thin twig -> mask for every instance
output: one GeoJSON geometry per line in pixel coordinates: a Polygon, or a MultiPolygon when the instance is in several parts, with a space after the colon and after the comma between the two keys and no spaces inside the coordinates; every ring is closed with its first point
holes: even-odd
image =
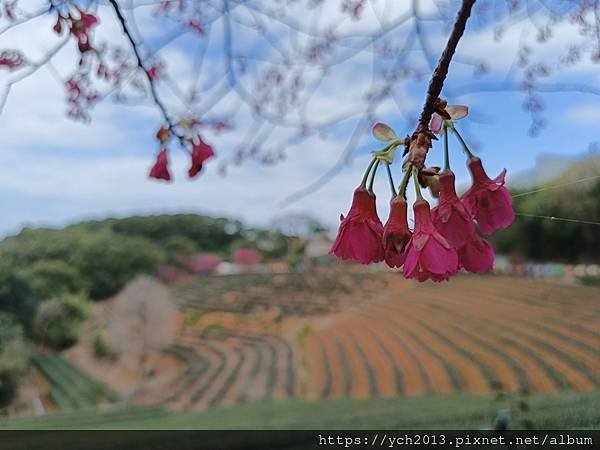
{"type": "Polygon", "coordinates": [[[108,0],[114,10],[118,20],[120,23],[124,33],[128,39],[130,43],[136,59],[138,67],[144,72],[149,83],[151,95],[155,104],[157,105],[170,130],[179,140],[183,142],[184,136],[176,132],[174,123],[169,115],[165,106],[158,95],[155,83],[153,78],[143,61],[137,44],[134,39],[119,5],[116,0],[108,0]]]}
{"type": "Polygon", "coordinates": [[[445,48],[432,75],[428,88],[427,95],[415,134],[422,132],[427,131],[429,122],[434,111],[436,101],[439,97],[448,72],[449,66],[459,41],[464,33],[467,21],[471,13],[472,8],[476,0],[463,0],[462,4],[445,48]]]}

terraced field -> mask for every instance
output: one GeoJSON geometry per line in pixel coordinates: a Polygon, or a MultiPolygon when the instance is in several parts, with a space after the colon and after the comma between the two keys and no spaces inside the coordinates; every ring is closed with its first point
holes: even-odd
{"type": "Polygon", "coordinates": [[[278,307],[284,315],[308,316],[339,311],[349,304],[356,302],[355,294],[371,288],[381,288],[385,280],[364,271],[343,272],[323,270],[304,273],[258,274],[249,273],[245,274],[204,277],[178,285],[173,289],[175,298],[183,308],[200,308],[204,311],[224,311],[243,314],[278,307]]]}
{"type": "Polygon", "coordinates": [[[132,401],[144,404],[161,404],[176,410],[203,410],[209,407],[288,398],[323,399],[356,398],[393,398],[407,395],[462,392],[480,394],[498,390],[539,392],[591,390],[600,386],[600,288],[560,285],[507,277],[462,276],[443,284],[415,284],[391,273],[347,273],[323,272],[318,274],[253,275],[203,278],[173,289],[177,302],[190,319],[175,343],[165,351],[177,357],[182,368],[177,375],[161,385],[141,390],[132,401]]]}
{"type": "Polygon", "coordinates": [[[462,391],[477,393],[498,389],[542,392],[563,389],[588,390],[598,386],[600,373],[599,290],[558,286],[515,279],[462,277],[446,285],[407,285],[404,289],[382,295],[378,302],[345,314],[310,337],[313,371],[311,385],[321,397],[334,398],[344,395],[361,398],[373,396],[391,397],[401,394],[415,394],[431,390],[439,392],[462,391]]]}

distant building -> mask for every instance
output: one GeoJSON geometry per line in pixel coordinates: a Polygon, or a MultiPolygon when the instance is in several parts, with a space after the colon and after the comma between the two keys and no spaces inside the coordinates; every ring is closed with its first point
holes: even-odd
{"type": "Polygon", "coordinates": [[[237,274],[242,273],[243,269],[241,265],[229,262],[220,262],[216,268],[215,273],[219,275],[233,275],[237,274]]]}

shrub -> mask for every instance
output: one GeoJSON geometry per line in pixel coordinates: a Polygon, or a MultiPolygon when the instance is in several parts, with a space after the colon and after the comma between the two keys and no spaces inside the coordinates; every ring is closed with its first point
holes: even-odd
{"type": "Polygon", "coordinates": [[[78,270],[65,262],[60,260],[41,260],[34,264],[23,273],[28,280],[33,294],[40,299],[46,299],[58,296],[64,294],[72,294],[84,291],[84,283],[78,270]]]}
{"type": "Polygon", "coordinates": [[[94,337],[93,342],[93,346],[94,356],[99,359],[106,359],[113,360],[117,358],[117,354],[106,338],[103,334],[98,333],[94,337]]]}
{"type": "Polygon", "coordinates": [[[88,283],[89,296],[93,299],[105,299],[115,294],[129,281],[139,274],[144,273],[153,273],[156,266],[165,259],[165,254],[152,242],[143,238],[132,236],[123,236],[108,232],[104,232],[81,243],[74,255],[72,262],[88,283]]]}
{"type": "Polygon", "coordinates": [[[71,346],[77,342],[81,326],[87,316],[88,308],[88,304],[84,297],[77,295],[65,295],[45,301],[41,304],[38,310],[35,320],[35,338],[40,343],[56,350],[62,350],[71,346]]]}
{"type": "Polygon", "coordinates": [[[0,311],[0,407],[8,404],[13,398],[17,390],[18,384],[18,376],[26,370],[28,358],[28,349],[25,343],[23,335],[23,329],[14,315],[0,311]]]}

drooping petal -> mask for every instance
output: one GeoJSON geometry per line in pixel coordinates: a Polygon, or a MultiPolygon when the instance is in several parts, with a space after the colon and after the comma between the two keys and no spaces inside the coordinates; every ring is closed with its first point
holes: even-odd
{"type": "Polygon", "coordinates": [[[404,264],[404,272],[405,277],[424,281],[428,279],[435,281],[441,281],[458,272],[458,257],[456,251],[438,232],[432,222],[429,204],[424,200],[417,200],[414,205],[415,219],[415,230],[408,245],[406,258],[404,264]]]}
{"type": "Polygon", "coordinates": [[[149,176],[156,179],[162,179],[167,181],[171,180],[171,176],[169,172],[168,165],[168,153],[166,148],[162,148],[157,156],[156,161],[153,167],[151,168],[149,176]]]}
{"type": "Polygon", "coordinates": [[[440,202],[437,208],[432,211],[433,221],[436,228],[443,237],[455,248],[460,248],[475,231],[474,225],[470,217],[467,213],[463,205],[457,196],[455,189],[455,179],[454,174],[450,171],[445,171],[440,176],[440,202]]]}
{"type": "Polygon", "coordinates": [[[363,188],[357,188],[354,194],[352,205],[348,214],[341,222],[337,237],[332,246],[330,252],[340,258],[354,260],[364,264],[382,261],[384,257],[383,240],[383,226],[377,215],[375,201],[375,195],[363,188]]]}
{"type": "Polygon", "coordinates": [[[440,220],[435,220],[435,225],[439,232],[454,248],[458,248],[462,246],[468,238],[470,234],[475,232],[475,228],[471,220],[466,220],[452,209],[452,213],[448,221],[444,222],[440,220]]]}
{"type": "Polygon", "coordinates": [[[452,248],[447,248],[439,243],[436,239],[430,239],[424,248],[421,254],[421,260],[423,264],[429,272],[446,278],[454,274],[458,271],[458,257],[456,251],[452,248]]]}
{"type": "Polygon", "coordinates": [[[389,267],[399,267],[403,265],[406,255],[406,247],[411,237],[411,233],[408,227],[407,216],[407,203],[403,198],[395,197],[390,204],[390,215],[384,227],[383,238],[383,243],[385,254],[385,260],[389,267]]]}
{"type": "Polygon", "coordinates": [[[463,105],[447,105],[445,109],[446,111],[450,116],[452,120],[459,120],[467,116],[469,110],[467,106],[463,105]]]}
{"type": "Polygon", "coordinates": [[[378,122],[373,126],[372,131],[373,136],[377,139],[383,141],[391,141],[399,139],[393,129],[384,123],[378,122]]]}
{"type": "Polygon", "coordinates": [[[190,178],[194,177],[202,170],[204,162],[213,157],[214,157],[215,153],[213,148],[202,140],[203,139],[199,135],[196,141],[192,142],[191,166],[187,173],[190,178]]]}
{"type": "Polygon", "coordinates": [[[443,122],[443,118],[438,114],[437,113],[433,113],[431,119],[430,118],[429,129],[434,133],[439,133],[441,130],[443,122]]]}
{"type": "Polygon", "coordinates": [[[488,235],[501,228],[506,228],[514,222],[515,214],[512,205],[512,198],[506,188],[502,187],[496,191],[484,191],[480,192],[477,201],[474,217],[480,229],[483,233],[488,235]]]}
{"type": "Polygon", "coordinates": [[[487,241],[474,234],[472,239],[468,240],[464,246],[458,251],[460,265],[467,271],[475,273],[482,273],[493,269],[493,267],[495,256],[493,249],[487,241]]]}
{"type": "Polygon", "coordinates": [[[505,170],[501,172],[499,176],[492,180],[486,174],[479,158],[473,157],[469,160],[468,165],[472,175],[473,183],[470,189],[463,195],[461,200],[467,211],[476,221],[481,231],[486,234],[490,234],[494,231],[500,228],[506,228],[514,221],[515,215],[512,206],[512,197],[504,185],[505,170]]]}
{"type": "Polygon", "coordinates": [[[406,278],[415,278],[415,275],[419,261],[420,252],[415,249],[414,247],[409,244],[407,248],[406,255],[403,267],[403,273],[406,278]]]}

